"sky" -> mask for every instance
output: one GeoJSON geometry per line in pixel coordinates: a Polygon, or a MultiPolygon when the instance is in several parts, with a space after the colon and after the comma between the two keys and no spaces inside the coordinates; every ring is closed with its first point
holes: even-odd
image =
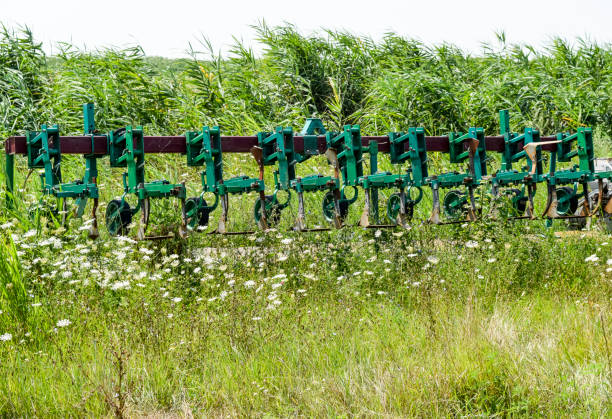
{"type": "Polygon", "coordinates": [[[57,42],[67,41],[75,45],[89,49],[141,45],[147,55],[171,57],[185,57],[190,41],[197,49],[199,40],[205,37],[210,40],[215,50],[226,52],[235,36],[258,53],[262,50],[255,40],[256,34],[251,26],[263,20],[270,26],[292,23],[303,33],[309,34],[322,28],[347,31],[380,40],[389,31],[430,44],[450,42],[474,54],[481,52],[483,42],[496,43],[495,32],[504,31],[508,42],[529,44],[541,48],[555,35],[571,41],[578,37],[586,38],[603,43],[612,42],[612,0],[457,0],[453,1],[431,0],[346,0],[336,1],[330,0],[286,1],[274,0],[234,1],[226,0],[209,1],[177,0],[106,0],[102,1],[64,0],[0,0],[0,22],[8,26],[27,25],[33,32],[36,39],[43,42],[46,52],[53,54],[57,42]]]}

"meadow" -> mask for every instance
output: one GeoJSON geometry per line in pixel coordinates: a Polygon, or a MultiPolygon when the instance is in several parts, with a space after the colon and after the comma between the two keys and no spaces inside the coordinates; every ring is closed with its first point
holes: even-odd
{"type": "MultiPolygon", "coordinates": [[[[602,417],[610,415],[612,388],[612,237],[595,222],[588,231],[567,232],[564,222],[547,229],[542,222],[483,220],[475,223],[438,226],[417,223],[410,231],[346,228],[336,231],[299,234],[288,231],[295,209],[293,204],[276,230],[239,236],[192,234],[186,239],[136,242],[132,236],[113,238],[104,233],[96,242],[87,238],[88,221],[71,219],[67,226],[28,217],[28,210],[40,200],[36,175],[28,179],[24,158],[19,158],[15,209],[0,211],[0,416],[81,417],[227,417],[348,416],[371,417],[491,416],[602,417]]],[[[60,124],[63,135],[82,132],[81,103],[95,102],[99,129],[104,132],[131,123],[144,125],[145,134],[176,134],[208,124],[221,126],[223,134],[250,134],[279,125],[299,126],[306,117],[320,117],[330,129],[357,122],[366,135],[423,125],[430,136],[475,125],[497,134],[497,110],[510,109],[513,127],[534,126],[546,134],[585,125],[594,127],[597,156],[611,155],[612,147],[612,47],[581,40],[553,39],[545,49],[508,44],[500,33],[498,45],[484,47],[482,56],[472,56],[451,45],[430,46],[389,33],[380,43],[333,30],[305,36],[292,26],[270,28],[262,24],[255,28],[265,49],[260,57],[237,41],[227,57],[220,57],[205,39],[189,47],[190,59],[173,60],[146,56],[140,47],[87,51],[62,43],[53,57],[46,56],[30,30],[5,28],[0,36],[0,139],[49,122],[60,124]]],[[[184,156],[147,158],[147,177],[187,181],[191,196],[199,188],[197,171],[185,168],[184,156]]],[[[101,161],[101,205],[121,194],[121,177],[101,161]]],[[[233,199],[231,216],[236,228],[250,228],[253,197],[233,199]]],[[[177,204],[165,200],[154,209],[155,223],[162,228],[178,223],[177,204]]],[[[232,156],[225,161],[228,175],[255,172],[256,166],[248,156],[232,156]]],[[[82,177],[82,159],[72,156],[63,160],[65,179],[82,177]]],[[[307,169],[325,172],[327,162],[315,158],[307,169]]],[[[317,196],[307,202],[310,218],[317,220],[317,196]]],[[[447,167],[443,156],[430,162],[436,171],[447,167]]],[[[427,205],[417,211],[416,219],[427,217],[427,205]]],[[[360,214],[352,208],[349,221],[354,223],[360,214]]]]}

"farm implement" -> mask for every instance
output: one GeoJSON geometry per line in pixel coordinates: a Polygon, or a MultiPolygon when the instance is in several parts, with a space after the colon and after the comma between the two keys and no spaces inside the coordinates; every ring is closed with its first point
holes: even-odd
{"type": "Polygon", "coordinates": [[[106,204],[105,222],[108,233],[113,236],[128,234],[137,213],[141,215],[137,236],[141,240],[166,236],[145,236],[151,215],[151,201],[170,198],[179,200],[181,208],[179,234],[182,238],[191,232],[207,231],[214,211],[221,207],[216,228],[210,233],[239,234],[253,231],[233,231],[228,227],[230,195],[256,194],[252,214],[258,228],[265,231],[279,226],[282,213],[297,198],[297,216],[291,226],[296,232],[336,229],[346,226],[350,210],[363,191],[363,205],[358,225],[365,228],[400,227],[408,229],[415,225],[416,207],[431,197],[431,212],[428,218],[420,221],[435,224],[474,222],[485,217],[500,219],[543,219],[550,225],[554,219],[567,219],[580,226],[596,216],[609,222],[612,217],[612,164],[605,159],[595,159],[591,128],[579,127],[575,133],[565,132],[543,137],[537,129],[528,127],[519,133],[511,130],[508,110],[500,111],[500,135],[487,137],[481,127],[469,127],[463,132],[452,132],[445,136],[426,136],[424,127],[411,127],[383,136],[363,136],[359,125],[347,125],[337,132],[327,131],[320,119],[308,119],[300,132],[281,126],[249,136],[222,136],[220,128],[205,126],[178,136],[145,136],[142,126],[128,126],[103,134],[95,129],[93,104],[83,106],[84,132],[83,136],[62,136],[58,125],[42,125],[41,129],[6,139],[7,206],[14,206],[14,155],[26,155],[28,169],[41,171],[42,197],[52,197],[39,205],[43,214],[63,224],[69,213],[81,218],[88,202],[92,201],[91,238],[98,235],[97,211],[99,195],[97,162],[108,156],[111,168],[123,168],[123,196],[106,204]],[[199,194],[188,198],[186,184],[162,180],[148,181],[145,176],[145,156],[152,154],[185,154],[187,166],[201,168],[199,194]],[[224,153],[250,153],[258,169],[258,177],[244,175],[224,177],[224,153]],[[82,155],[85,161],[85,171],[81,180],[62,182],[62,158],[63,154],[82,155]],[[320,217],[324,226],[308,227],[305,194],[321,194],[320,217]],[[329,167],[327,173],[302,173],[305,161],[317,156],[325,156],[329,167]],[[446,153],[454,170],[433,174],[430,159],[434,153],[446,153]],[[546,202],[540,213],[536,209],[536,193],[539,184],[546,187],[546,202]],[[382,154],[389,154],[390,171],[380,171],[382,154]],[[380,216],[381,200],[386,197],[386,216],[380,216]],[[498,161],[502,162],[498,170],[491,171],[498,161]],[[72,211],[68,211],[68,202],[72,202],[72,211]],[[266,168],[274,172],[266,176],[266,168]],[[274,179],[270,186],[265,179],[274,179]]]}

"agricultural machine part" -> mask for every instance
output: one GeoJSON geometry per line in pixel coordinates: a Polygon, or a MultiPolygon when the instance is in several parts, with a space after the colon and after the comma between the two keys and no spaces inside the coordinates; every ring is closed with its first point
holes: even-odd
{"type": "Polygon", "coordinates": [[[265,166],[276,165],[279,167],[273,172],[275,189],[272,195],[263,195],[255,201],[254,213],[255,219],[259,224],[265,217],[271,216],[267,223],[272,223],[277,224],[280,220],[280,214],[289,204],[291,197],[290,186],[290,182],[296,178],[295,171],[295,167],[300,157],[294,150],[293,131],[292,127],[277,127],[274,132],[260,132],[257,134],[258,146],[258,153],[262,153],[258,162],[260,170],[262,180],[265,166]],[[279,191],[286,191],[288,194],[285,202],[281,203],[277,197],[279,191]]]}
{"type": "MultiPolygon", "coordinates": [[[[349,208],[358,198],[358,186],[362,185],[364,176],[363,165],[363,153],[369,153],[370,176],[374,176],[377,172],[378,142],[370,141],[368,147],[363,146],[359,125],[345,125],[342,132],[326,132],[327,155],[328,159],[336,171],[338,177],[342,176],[342,186],[337,200],[336,211],[340,211],[340,215],[344,219],[349,208]],[[353,196],[349,199],[345,193],[348,187],[353,188],[353,196]]],[[[364,213],[369,214],[372,207],[375,218],[378,223],[378,191],[374,189],[369,189],[369,183],[366,189],[364,213]]],[[[369,220],[365,227],[369,226],[369,220]]],[[[360,221],[360,225],[365,224],[360,221]]]]}
{"type": "MultiPolygon", "coordinates": [[[[410,228],[409,223],[412,218],[415,205],[419,203],[422,198],[422,191],[421,186],[427,176],[427,162],[424,129],[412,127],[406,132],[389,132],[390,156],[392,164],[402,164],[410,159],[412,167],[403,174],[393,174],[389,172],[374,173],[370,175],[359,177],[359,184],[364,188],[365,198],[365,203],[359,224],[363,227],[382,227],[386,225],[379,225],[378,208],[378,190],[383,189],[397,189],[387,200],[387,218],[390,222],[389,226],[399,225],[405,228],[410,228]],[[376,225],[372,226],[370,222],[370,213],[372,209],[376,225]],[[411,197],[411,188],[418,190],[416,198],[411,197]],[[405,151],[407,143],[409,151],[405,151]]],[[[374,151],[378,152],[375,142],[370,142],[370,157],[374,151]]]]}
{"type": "Polygon", "coordinates": [[[444,197],[443,204],[443,212],[447,217],[452,219],[456,219],[463,215],[467,212],[468,199],[464,191],[454,189],[447,192],[444,197]]]}
{"type": "Polygon", "coordinates": [[[155,199],[175,197],[181,201],[181,226],[178,233],[182,237],[187,235],[185,206],[186,192],[184,183],[178,184],[172,184],[164,179],[151,182],[145,182],[145,160],[144,143],[142,127],[126,126],[108,134],[108,149],[111,167],[120,167],[128,169],[123,175],[124,192],[119,204],[115,203],[107,207],[106,214],[106,224],[110,235],[120,235],[126,233],[133,215],[141,210],[141,222],[137,236],[140,240],[164,238],[173,236],[157,236],[147,237],[146,232],[149,223],[150,211],[150,200],[155,199]],[[137,198],[138,202],[136,208],[131,208],[125,199],[129,193],[137,198]],[[128,211],[132,215],[129,217],[123,214],[128,211]]]}
{"type": "MultiPolygon", "coordinates": [[[[273,195],[267,197],[265,201],[265,210],[274,220],[278,220],[282,211],[289,203],[291,191],[295,191],[298,199],[298,216],[295,223],[294,229],[298,231],[310,231],[322,229],[307,229],[306,224],[306,219],[304,203],[304,192],[328,191],[323,201],[323,211],[325,218],[337,228],[342,227],[342,218],[341,209],[337,202],[341,198],[339,172],[335,169],[335,176],[326,176],[319,174],[315,174],[302,177],[296,175],[296,166],[313,156],[318,154],[318,134],[324,134],[326,131],[320,119],[307,119],[305,125],[300,133],[303,139],[304,149],[304,154],[296,153],[293,131],[291,127],[277,127],[274,132],[258,132],[258,143],[263,153],[264,166],[276,164],[277,168],[274,172],[275,189],[273,195]],[[331,218],[326,212],[326,200],[330,195],[333,199],[334,204],[331,218]],[[287,201],[282,204],[278,202],[277,195],[280,190],[288,193],[287,201]]],[[[262,206],[259,199],[254,212],[257,218],[262,206]]],[[[335,160],[335,156],[327,151],[328,159],[335,160]]]]}
{"type": "Polygon", "coordinates": [[[327,149],[332,149],[336,154],[335,159],[338,163],[338,168],[342,176],[344,186],[357,186],[359,177],[363,177],[363,156],[364,148],[361,142],[360,125],[345,125],[342,132],[337,133],[333,132],[326,132],[326,141],[327,149]]]}
{"type": "MultiPolygon", "coordinates": [[[[403,209],[406,222],[414,208],[410,201],[419,201],[423,186],[431,187],[434,195],[433,222],[440,222],[440,217],[475,219],[473,191],[476,186],[490,180],[493,198],[503,195],[508,196],[514,211],[528,216],[507,218],[535,218],[533,200],[538,182],[549,182],[549,200],[545,214],[546,219],[565,218],[577,225],[598,214],[608,223],[612,223],[612,203],[611,194],[612,164],[598,165],[593,152],[590,128],[580,128],[577,133],[542,137],[537,130],[526,128],[522,134],[510,132],[508,111],[500,111],[501,135],[485,137],[481,130],[471,128],[467,134],[455,133],[445,137],[425,137],[422,129],[409,129],[407,133],[393,133],[387,136],[361,136],[359,126],[347,126],[339,133],[326,132],[320,120],[309,119],[301,133],[295,136],[290,128],[279,128],[271,133],[262,133],[258,136],[221,136],[217,128],[207,129],[182,136],[143,136],[141,129],[122,129],[107,135],[96,135],[93,119],[93,105],[85,105],[85,136],[60,136],[57,127],[45,126],[42,130],[19,137],[10,137],[5,141],[6,159],[6,203],[9,208],[14,204],[15,154],[27,156],[29,167],[43,169],[43,195],[63,199],[62,206],[70,196],[76,200],[77,212],[82,212],[88,199],[97,194],[95,159],[109,155],[111,167],[126,167],[123,198],[109,203],[106,220],[111,234],[126,234],[134,214],[142,209],[143,221],[139,236],[143,236],[148,221],[150,198],[176,197],[184,201],[183,219],[192,229],[206,226],[211,212],[220,202],[224,212],[218,231],[224,232],[229,194],[257,191],[260,197],[254,214],[264,230],[271,223],[278,222],[280,211],[288,202],[278,203],[277,193],[283,191],[291,198],[291,191],[304,192],[318,190],[326,192],[322,206],[325,217],[338,226],[347,215],[350,204],[356,200],[359,186],[364,188],[368,216],[363,224],[369,224],[369,212],[378,223],[378,192],[380,188],[396,189],[387,201],[387,218],[396,222],[403,209]],[[144,153],[186,154],[189,166],[206,166],[202,176],[202,194],[186,201],[184,185],[172,185],[165,181],[144,183],[144,153]],[[222,177],[222,144],[224,153],[252,153],[259,166],[259,178],[241,176],[226,180],[222,177]],[[86,158],[86,172],[82,181],[62,184],[60,166],[62,154],[77,154],[86,158]],[[324,152],[336,176],[313,175],[297,177],[296,164],[324,152]],[[429,175],[427,168],[427,153],[448,153],[452,164],[468,163],[468,171],[429,175]],[[410,161],[410,171],[397,174],[377,172],[377,153],[389,153],[392,165],[410,161]],[[491,178],[486,177],[485,152],[500,152],[502,167],[491,178]],[[266,197],[263,179],[265,165],[277,165],[274,192],[266,197]],[[552,152],[547,176],[543,172],[542,152],[552,152]],[[370,153],[370,173],[365,175],[363,165],[363,153],[370,153]],[[575,160],[577,165],[559,171],[556,164],[575,160]],[[216,196],[212,205],[203,200],[205,191],[216,196]],[[130,206],[126,200],[127,195],[135,195],[139,203],[130,206]],[[440,188],[448,190],[440,203],[440,188]],[[351,196],[347,188],[355,190],[351,196]]],[[[305,231],[303,223],[297,228],[305,231]]]]}
{"type": "Polygon", "coordinates": [[[592,136],[591,128],[584,128],[580,127],[575,134],[563,133],[557,134],[557,151],[550,153],[549,173],[545,177],[547,184],[547,204],[542,216],[551,219],[569,217],[576,215],[579,198],[583,198],[583,204],[580,216],[590,216],[592,210],[590,200],[588,183],[594,180],[594,160],[592,136]],[[556,162],[571,162],[577,157],[579,162],[569,169],[561,170],[556,170],[556,162]],[[561,185],[572,185],[572,187],[557,187],[561,185]],[[582,193],[578,193],[579,186],[582,186],[582,193]]]}
{"type": "Polygon", "coordinates": [[[121,200],[111,200],[107,206],[105,220],[106,226],[108,231],[111,236],[123,236],[128,234],[130,225],[131,225],[133,213],[127,201],[121,200]]]}
{"type": "Polygon", "coordinates": [[[257,192],[263,194],[265,190],[263,178],[254,178],[242,175],[223,180],[223,171],[222,146],[219,126],[210,128],[206,126],[200,131],[190,131],[185,134],[186,143],[187,163],[189,167],[198,167],[205,166],[205,170],[201,174],[202,191],[200,196],[188,198],[185,204],[187,227],[191,230],[204,229],[208,226],[211,212],[215,210],[220,202],[221,206],[221,213],[216,232],[223,234],[240,234],[249,232],[228,232],[227,227],[229,204],[229,195],[257,192]],[[212,193],[215,197],[213,204],[209,206],[204,198],[204,193],[212,193]]]}
{"type": "MultiPolygon", "coordinates": [[[[527,218],[535,219],[534,197],[537,189],[537,184],[543,181],[542,157],[541,152],[542,146],[555,144],[557,142],[540,142],[540,134],[538,130],[531,128],[525,128],[524,133],[520,135],[510,130],[509,112],[505,109],[499,112],[501,132],[504,138],[504,145],[502,153],[502,162],[501,169],[494,174],[491,179],[491,194],[493,198],[493,208],[497,207],[496,202],[500,195],[500,188],[515,186],[521,186],[523,193],[527,191],[527,206],[525,213],[527,218]],[[513,163],[525,160],[526,164],[520,171],[513,168],[513,163]],[[529,144],[540,143],[536,146],[529,144]]],[[[519,200],[512,201],[518,204],[519,200]]],[[[517,212],[519,207],[514,207],[517,212]]]]}
{"type": "MultiPolygon", "coordinates": [[[[594,172],[593,181],[589,183],[590,195],[588,200],[592,203],[596,203],[594,208],[591,212],[591,216],[601,215],[599,219],[607,230],[612,232],[612,183],[610,179],[612,178],[612,158],[594,158],[594,172]]],[[[578,218],[570,218],[567,224],[572,228],[582,229],[588,225],[588,220],[585,216],[578,218]]],[[[585,199],[583,198],[578,200],[578,209],[583,208],[585,199]]]]}
{"type": "MultiPolygon", "coordinates": [[[[298,198],[298,216],[295,225],[295,230],[300,231],[312,231],[321,229],[310,229],[306,228],[306,217],[304,205],[304,192],[327,191],[322,202],[322,212],[326,221],[330,223],[336,228],[341,228],[344,220],[348,212],[348,204],[342,200],[342,196],[340,180],[340,174],[337,159],[337,154],[332,150],[327,150],[326,155],[328,160],[334,169],[334,176],[326,176],[319,174],[314,174],[295,178],[290,181],[290,187],[295,190],[298,198]]],[[[303,137],[304,149],[304,154],[300,154],[296,153],[296,163],[302,163],[311,157],[319,154],[318,147],[318,136],[327,133],[320,119],[308,118],[300,133],[303,137]]]]}
{"type": "Polygon", "coordinates": [[[444,215],[454,222],[462,217],[469,221],[475,221],[477,212],[474,191],[481,183],[482,177],[486,175],[486,153],[484,132],[482,128],[469,128],[468,133],[450,133],[448,137],[449,143],[450,162],[454,164],[460,164],[467,160],[468,168],[466,172],[449,172],[428,178],[426,182],[432,189],[433,198],[432,213],[428,221],[435,224],[441,224],[440,197],[440,189],[447,189],[461,187],[465,187],[465,192],[454,190],[448,191],[444,199],[444,215]]]}
{"type": "MultiPolygon", "coordinates": [[[[66,199],[75,199],[74,216],[81,218],[85,209],[88,199],[93,199],[93,207],[92,211],[93,221],[88,234],[92,238],[98,237],[97,220],[96,212],[98,203],[97,170],[97,156],[93,154],[93,140],[92,144],[92,154],[84,154],[86,167],[83,179],[62,184],[61,161],[61,139],[57,125],[50,126],[42,125],[41,131],[29,131],[26,135],[26,140],[28,160],[28,168],[33,169],[43,169],[41,176],[41,183],[43,195],[49,195],[57,198],[57,205],[55,209],[46,210],[56,218],[60,218],[63,225],[66,220],[66,199]]],[[[87,104],[83,106],[84,116],[84,134],[93,137],[95,131],[94,112],[93,104],[87,104]]]]}

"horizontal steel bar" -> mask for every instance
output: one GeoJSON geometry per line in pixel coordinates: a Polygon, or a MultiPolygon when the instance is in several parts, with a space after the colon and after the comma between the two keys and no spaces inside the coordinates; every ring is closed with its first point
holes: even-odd
{"type": "MultiPolygon", "coordinates": [[[[95,136],[93,140],[93,154],[92,150],[92,141],[90,136],[61,136],[61,154],[78,154],[83,155],[88,154],[105,155],[107,151],[106,136],[95,136]]],[[[144,153],[161,153],[182,154],[186,153],[186,143],[185,136],[144,136],[144,153]]],[[[257,136],[222,136],[222,151],[232,153],[248,153],[251,147],[257,145],[257,136]]],[[[14,136],[7,139],[5,145],[6,154],[27,154],[26,140],[25,136],[14,136]]],[[[427,136],[426,141],[427,152],[449,152],[448,136],[427,136]]],[[[371,140],[378,141],[379,151],[385,153],[389,153],[389,136],[362,136],[362,145],[367,146],[371,140]]],[[[488,136],[485,140],[487,151],[496,152],[502,152],[504,148],[503,136],[488,136]]],[[[303,152],[304,148],[303,136],[294,136],[294,143],[295,151],[299,153],[303,152]]],[[[320,153],[324,153],[326,149],[325,136],[318,136],[318,149],[320,153]]],[[[549,144],[541,147],[546,151],[556,151],[557,144],[549,144]]],[[[555,136],[541,137],[541,141],[547,141],[556,140],[555,136]]]]}

